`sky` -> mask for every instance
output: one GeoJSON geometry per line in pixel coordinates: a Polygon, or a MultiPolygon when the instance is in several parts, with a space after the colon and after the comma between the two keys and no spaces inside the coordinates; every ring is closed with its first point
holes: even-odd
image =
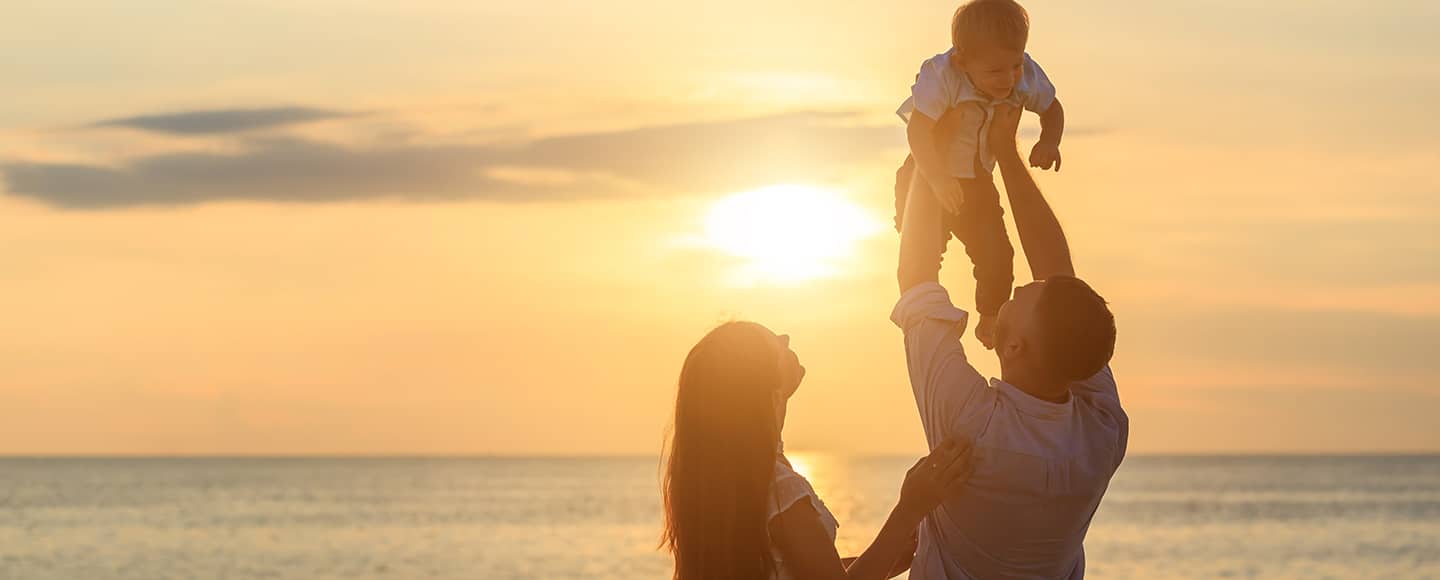
{"type": "MultiPolygon", "coordinates": [[[[0,26],[0,322],[0,454],[653,454],[660,449],[683,355],[712,326],[730,319],[754,320],[786,334],[809,371],[786,419],[786,449],[841,453],[918,453],[924,446],[906,379],[899,331],[887,320],[895,292],[892,176],[905,151],[903,127],[893,113],[923,60],[946,49],[952,2],[735,2],[418,0],[402,3],[332,0],[23,3],[0,26]]],[[[1120,329],[1114,368],[1131,422],[1131,453],[1440,452],[1440,114],[1440,39],[1429,30],[1440,14],[1434,2],[1032,2],[1029,52],[1055,83],[1067,113],[1063,171],[1036,176],[1067,229],[1078,272],[1111,302],[1120,329]]],[[[941,279],[968,309],[974,284],[957,243],[941,279]]],[[[998,373],[994,357],[967,334],[964,345],[982,373],[998,373]]],[[[1021,134],[1027,147],[1038,123],[1029,116],[1021,134]]]]}

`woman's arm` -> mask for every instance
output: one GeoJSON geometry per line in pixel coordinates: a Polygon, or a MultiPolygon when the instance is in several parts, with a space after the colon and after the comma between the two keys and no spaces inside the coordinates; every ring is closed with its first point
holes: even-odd
{"type": "Polygon", "coordinates": [[[846,568],[842,562],[818,514],[809,501],[800,501],[774,518],[770,524],[771,537],[794,576],[801,580],[885,580],[894,575],[895,564],[913,553],[913,545],[910,540],[921,521],[948,492],[954,490],[968,474],[970,465],[968,447],[947,441],[909,470],[898,502],[871,545],[846,568]]]}
{"type": "Polygon", "coordinates": [[[888,579],[897,574],[897,562],[908,562],[914,553],[914,545],[911,541],[928,510],[922,512],[906,507],[901,503],[893,509],[871,546],[847,569],[847,579],[888,579]]]}
{"type": "Polygon", "coordinates": [[[848,576],[833,542],[810,501],[798,501],[793,505],[772,519],[769,524],[771,539],[781,554],[793,576],[801,580],[846,580],[848,576]]]}

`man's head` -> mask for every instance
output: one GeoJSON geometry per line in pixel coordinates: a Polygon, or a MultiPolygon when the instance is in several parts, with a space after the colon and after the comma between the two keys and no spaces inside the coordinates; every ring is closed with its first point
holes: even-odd
{"type": "Polygon", "coordinates": [[[1001,99],[1008,97],[1020,79],[1029,29],[1028,15],[1023,7],[1013,0],[971,0],[958,8],[952,20],[951,31],[954,50],[952,65],[966,74],[977,88],[992,98],[1001,99]]]}
{"type": "Polygon", "coordinates": [[[1086,283],[1072,276],[1053,276],[1043,281],[1036,281],[1016,289],[1013,298],[1001,307],[997,320],[996,345],[1004,380],[1042,398],[1063,398],[1070,383],[1088,378],[1103,369],[1113,354],[1116,336],[1115,322],[1105,300],[1086,283]]]}

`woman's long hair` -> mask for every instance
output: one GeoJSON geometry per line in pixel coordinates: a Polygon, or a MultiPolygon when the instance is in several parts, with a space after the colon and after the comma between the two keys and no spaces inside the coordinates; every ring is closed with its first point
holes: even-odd
{"type": "Polygon", "coordinates": [[[776,566],[770,554],[767,524],[767,502],[780,438],[773,398],[781,386],[778,349],[768,330],[751,322],[730,322],[713,329],[692,348],[681,371],[663,481],[665,526],[661,544],[671,552],[675,562],[674,580],[767,579],[776,566]]]}

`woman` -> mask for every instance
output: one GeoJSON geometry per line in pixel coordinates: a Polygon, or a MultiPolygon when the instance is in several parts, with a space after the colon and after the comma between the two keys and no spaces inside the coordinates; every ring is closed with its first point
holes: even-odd
{"type": "Polygon", "coordinates": [[[662,542],[675,559],[674,580],[750,579],[811,580],[888,578],[908,569],[918,524],[949,489],[959,485],[969,467],[969,453],[948,441],[908,470],[899,501],[870,547],[858,558],[842,561],[834,545],[837,523],[806,480],[791,468],[780,448],[787,399],[795,393],[805,373],[786,337],[751,322],[729,322],[711,331],[689,352],[681,372],[663,485],[666,522],[662,542]]]}

